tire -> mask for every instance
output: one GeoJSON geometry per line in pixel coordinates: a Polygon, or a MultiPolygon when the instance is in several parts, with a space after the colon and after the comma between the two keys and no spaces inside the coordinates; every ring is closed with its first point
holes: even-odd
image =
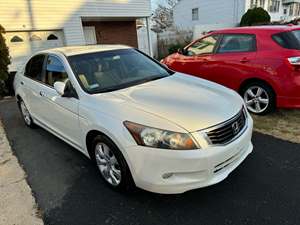
{"type": "Polygon", "coordinates": [[[35,125],[29,112],[27,108],[27,107],[22,99],[21,98],[18,102],[19,108],[24,122],[26,126],[30,127],[31,128],[35,128],[35,125]]]}
{"type": "Polygon", "coordinates": [[[120,191],[130,191],[134,189],[135,185],[128,166],[122,154],[116,145],[107,137],[103,135],[98,135],[93,139],[92,146],[91,157],[97,167],[99,172],[100,172],[101,176],[104,180],[112,189],[120,191]]]}
{"type": "Polygon", "coordinates": [[[265,115],[269,113],[274,111],[276,108],[276,96],[272,88],[268,85],[262,82],[256,81],[258,82],[252,82],[247,84],[242,88],[241,93],[247,107],[248,111],[254,114],[259,115],[265,115]]]}

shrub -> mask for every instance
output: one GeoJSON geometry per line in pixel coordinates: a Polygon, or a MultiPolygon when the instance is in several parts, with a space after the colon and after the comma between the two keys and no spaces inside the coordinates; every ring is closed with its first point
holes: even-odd
{"type": "Polygon", "coordinates": [[[186,44],[183,44],[178,43],[174,44],[171,44],[168,49],[168,53],[171,54],[172,54],[178,51],[178,49],[182,48],[186,46],[186,44]]]}
{"type": "Polygon", "coordinates": [[[261,25],[265,25],[270,23],[271,18],[268,12],[262,8],[260,7],[257,8],[249,9],[243,16],[241,19],[240,26],[246,26],[261,25]]]}
{"type": "Polygon", "coordinates": [[[3,35],[5,32],[4,28],[0,25],[0,96],[3,96],[6,92],[5,82],[8,78],[9,74],[8,69],[8,65],[10,64],[10,60],[8,48],[6,45],[3,35]]]}

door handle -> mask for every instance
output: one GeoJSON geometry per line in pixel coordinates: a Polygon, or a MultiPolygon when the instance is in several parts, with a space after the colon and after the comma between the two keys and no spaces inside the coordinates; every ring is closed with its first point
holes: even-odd
{"type": "Polygon", "coordinates": [[[241,63],[245,63],[251,61],[249,59],[245,57],[246,58],[242,58],[240,61],[241,63]]]}
{"type": "Polygon", "coordinates": [[[45,97],[45,93],[42,91],[39,92],[40,96],[45,97]]]}

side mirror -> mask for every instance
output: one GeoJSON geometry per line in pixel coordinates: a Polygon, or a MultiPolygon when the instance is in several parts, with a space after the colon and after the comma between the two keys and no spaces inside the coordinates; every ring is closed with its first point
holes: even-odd
{"type": "Polygon", "coordinates": [[[180,54],[185,55],[187,51],[185,51],[187,50],[183,48],[179,48],[177,52],[180,54]]]}
{"type": "Polygon", "coordinates": [[[54,88],[59,95],[63,96],[64,94],[65,89],[66,85],[64,82],[63,82],[58,81],[54,83],[54,88]]]}
{"type": "Polygon", "coordinates": [[[161,65],[165,68],[169,70],[170,68],[165,64],[161,63],[161,65]]]}

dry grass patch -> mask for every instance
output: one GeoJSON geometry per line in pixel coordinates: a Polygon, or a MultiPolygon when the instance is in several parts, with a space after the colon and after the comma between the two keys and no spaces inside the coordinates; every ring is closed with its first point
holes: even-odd
{"type": "Polygon", "coordinates": [[[257,116],[253,115],[254,123],[254,129],[257,131],[274,136],[281,139],[287,140],[293,142],[300,143],[300,110],[279,110],[275,112],[265,116],[257,116]]]}

